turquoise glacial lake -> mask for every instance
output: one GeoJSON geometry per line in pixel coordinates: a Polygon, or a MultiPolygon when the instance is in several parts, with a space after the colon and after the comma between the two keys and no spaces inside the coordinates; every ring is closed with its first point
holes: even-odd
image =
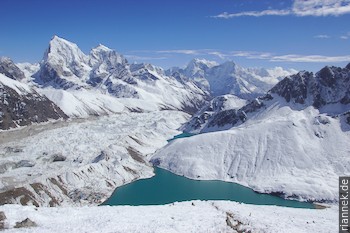
{"type": "Polygon", "coordinates": [[[182,133],[178,135],[177,135],[172,138],[166,141],[170,142],[177,139],[182,138],[190,137],[195,135],[197,134],[194,134],[185,132],[183,133],[182,133]]]}
{"type": "Polygon", "coordinates": [[[185,177],[177,175],[163,169],[155,167],[155,174],[152,178],[140,180],[131,183],[117,188],[112,195],[103,205],[131,205],[135,206],[140,205],[159,205],[182,201],[199,200],[229,200],[248,204],[265,205],[273,205],[300,208],[315,208],[312,203],[293,201],[295,200],[287,200],[273,195],[257,193],[250,189],[235,183],[219,181],[201,181],[189,179],[185,177]]]}
{"type": "MultiPolygon", "coordinates": [[[[101,205],[131,205],[135,206],[140,205],[160,205],[183,201],[198,200],[227,200],[245,203],[247,204],[266,205],[272,205],[299,208],[308,208],[312,209],[316,207],[312,203],[304,202],[300,202],[292,200],[287,200],[273,195],[257,193],[250,189],[239,184],[221,181],[209,180],[211,181],[195,180],[189,179],[185,177],[174,174],[164,169],[155,167],[155,174],[152,178],[139,180],[117,188],[109,199],[101,205]]],[[[168,142],[172,141],[176,139],[194,136],[196,134],[186,133],[182,133],[168,140],[168,142]]]]}

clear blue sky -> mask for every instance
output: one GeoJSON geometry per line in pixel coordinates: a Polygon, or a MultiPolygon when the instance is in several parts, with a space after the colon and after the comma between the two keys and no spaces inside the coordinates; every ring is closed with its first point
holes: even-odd
{"type": "Polygon", "coordinates": [[[86,53],[92,48],[101,43],[125,55],[130,61],[149,62],[167,68],[171,66],[182,66],[195,57],[219,61],[232,60],[244,66],[272,67],[277,66],[300,69],[317,70],[326,64],[343,66],[350,61],[350,0],[323,0],[324,4],[314,0],[308,0],[306,5],[302,0],[288,0],[284,1],[270,0],[58,0],[1,0],[0,9],[0,56],[7,56],[18,62],[36,62],[40,61],[51,37],[57,35],[75,43],[86,53]]]}

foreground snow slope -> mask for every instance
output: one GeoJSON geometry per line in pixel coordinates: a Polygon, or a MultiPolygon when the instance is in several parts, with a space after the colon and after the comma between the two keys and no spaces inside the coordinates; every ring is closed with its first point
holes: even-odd
{"type": "Polygon", "coordinates": [[[188,115],[182,112],[174,111],[162,111],[149,113],[127,113],[116,115],[69,122],[58,122],[46,125],[30,126],[15,130],[0,133],[0,204],[10,203],[33,204],[39,206],[98,204],[108,198],[115,188],[136,179],[149,177],[153,175],[153,168],[149,165],[147,156],[166,144],[166,140],[179,133],[176,129],[188,119],[188,115]]]}
{"type": "Polygon", "coordinates": [[[269,206],[258,206],[226,201],[192,201],[159,206],[119,206],[83,207],[75,208],[69,207],[53,208],[43,208],[25,207],[17,205],[6,205],[0,207],[0,211],[4,211],[7,217],[6,225],[9,229],[4,232],[57,232],[61,233],[68,232],[157,232],[161,233],[166,232],[194,233],[201,232],[215,233],[222,232],[233,232],[300,233],[306,233],[315,232],[322,233],[335,232],[337,227],[338,215],[336,207],[319,210],[315,209],[303,209],[269,206]],[[16,222],[24,221],[27,217],[37,223],[37,227],[17,229],[13,228],[16,222]]]}

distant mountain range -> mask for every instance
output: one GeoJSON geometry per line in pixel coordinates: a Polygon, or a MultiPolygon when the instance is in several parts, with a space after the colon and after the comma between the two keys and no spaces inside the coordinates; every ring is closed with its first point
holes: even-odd
{"type": "MultiPolygon", "coordinates": [[[[227,62],[220,65],[214,62],[196,59],[192,60],[185,69],[173,68],[165,71],[161,68],[148,64],[131,64],[120,54],[102,45],[97,46],[87,55],[80,50],[77,45],[55,35],[50,42],[42,61],[38,64],[31,64],[27,63],[15,64],[8,58],[1,58],[0,63],[0,73],[7,77],[21,83],[43,97],[47,97],[52,103],[48,102],[49,105],[60,108],[63,112],[65,117],[86,117],[90,115],[102,115],[127,111],[133,111],[140,112],[167,109],[177,109],[193,114],[214,97],[225,94],[232,94],[245,99],[250,99],[264,93],[285,76],[297,72],[293,70],[285,70],[278,68],[269,70],[252,68],[246,69],[239,66],[232,62],[227,62]]],[[[63,117],[61,113],[57,115],[48,115],[37,120],[40,122],[49,118],[55,119],[63,117]]],[[[29,119],[21,121],[21,125],[29,124],[35,120],[22,116],[29,119]]],[[[0,128],[5,129],[16,126],[16,124],[7,125],[0,128]]]]}

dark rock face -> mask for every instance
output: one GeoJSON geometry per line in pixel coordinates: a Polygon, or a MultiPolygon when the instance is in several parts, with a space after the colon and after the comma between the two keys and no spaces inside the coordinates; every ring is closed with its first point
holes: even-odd
{"type": "Polygon", "coordinates": [[[6,216],[3,211],[0,211],[0,231],[4,229],[5,229],[5,224],[6,216]]]}
{"type": "Polygon", "coordinates": [[[61,75],[63,71],[62,72],[62,68],[58,67],[54,67],[50,64],[48,63],[44,63],[46,64],[42,64],[40,69],[39,72],[34,75],[35,77],[36,82],[42,85],[51,86],[55,88],[61,88],[65,90],[74,87],[75,85],[74,83],[67,80],[61,75]]]}
{"type": "Polygon", "coordinates": [[[310,104],[316,108],[319,108],[327,104],[337,103],[346,104],[350,103],[350,71],[348,68],[330,67],[326,66],[314,75],[313,73],[307,72],[299,72],[298,74],[287,77],[270,90],[271,93],[275,93],[284,98],[288,102],[292,102],[300,104],[310,104]]]}
{"type": "Polygon", "coordinates": [[[293,75],[284,79],[280,82],[274,87],[271,90],[272,93],[276,93],[285,98],[287,102],[289,102],[293,99],[297,103],[304,104],[307,97],[307,82],[306,80],[310,78],[311,75],[312,77],[312,73],[304,72],[306,73],[299,73],[295,75],[293,75]]]}
{"type": "Polygon", "coordinates": [[[34,122],[38,123],[47,121],[50,119],[69,118],[62,111],[62,110],[47,98],[39,94],[33,90],[31,93],[25,93],[21,94],[21,95],[14,90],[7,86],[1,84],[0,81],[0,129],[7,130],[5,129],[14,128],[20,126],[29,125],[34,122]]]}
{"type": "Polygon", "coordinates": [[[331,69],[327,66],[326,66],[318,72],[318,74],[321,84],[325,86],[332,87],[336,82],[336,78],[335,80],[334,74],[331,69]]]}
{"type": "Polygon", "coordinates": [[[240,123],[242,123],[246,121],[248,117],[248,114],[251,113],[258,111],[260,109],[265,106],[264,101],[267,101],[272,99],[272,97],[268,94],[262,97],[258,98],[257,98],[238,110],[233,109],[222,111],[221,111],[213,116],[208,125],[208,127],[216,127],[214,126],[222,127],[226,125],[234,126],[240,123]]]}
{"type": "Polygon", "coordinates": [[[0,73],[1,73],[10,78],[16,80],[21,80],[25,78],[25,76],[23,72],[17,67],[11,59],[4,57],[0,57],[0,73]]]}
{"type": "Polygon", "coordinates": [[[265,101],[272,100],[272,96],[268,94],[267,95],[255,99],[246,105],[241,108],[233,109],[228,109],[224,110],[224,104],[227,100],[224,96],[216,98],[215,101],[211,101],[209,105],[205,108],[201,110],[202,114],[200,114],[192,118],[189,122],[184,125],[183,130],[187,132],[188,131],[197,130],[207,124],[202,130],[201,132],[206,131],[210,131],[210,128],[216,127],[221,128],[225,126],[233,127],[246,121],[249,114],[258,111],[265,106],[265,101]]]}

